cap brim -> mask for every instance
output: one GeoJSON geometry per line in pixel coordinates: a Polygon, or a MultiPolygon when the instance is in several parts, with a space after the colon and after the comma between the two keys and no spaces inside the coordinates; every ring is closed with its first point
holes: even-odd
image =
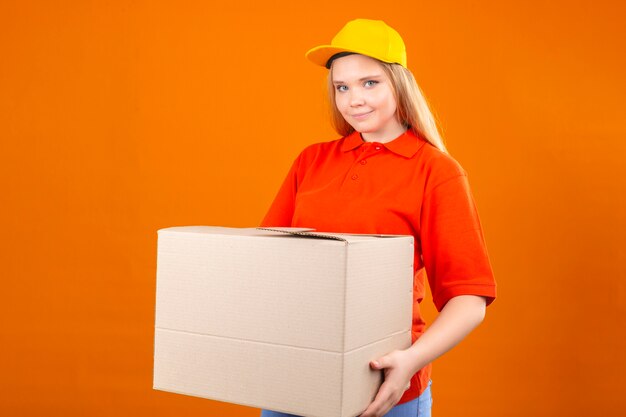
{"type": "Polygon", "coordinates": [[[309,50],[305,55],[307,59],[316,64],[325,67],[329,59],[333,56],[338,53],[345,52],[356,52],[347,49],[329,45],[324,45],[316,47],[309,50]]]}

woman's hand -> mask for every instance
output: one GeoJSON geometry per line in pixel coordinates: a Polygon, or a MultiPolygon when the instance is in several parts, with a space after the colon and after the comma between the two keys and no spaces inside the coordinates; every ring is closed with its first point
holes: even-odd
{"type": "Polygon", "coordinates": [[[407,350],[396,350],[376,360],[370,362],[370,367],[375,370],[384,370],[384,381],[379,390],[374,400],[368,407],[360,417],[380,417],[385,415],[392,407],[396,405],[404,393],[410,386],[410,381],[411,377],[415,372],[413,355],[407,350]]]}
{"type": "Polygon", "coordinates": [[[426,331],[411,347],[405,350],[397,350],[369,364],[374,370],[383,369],[385,378],[374,400],[360,417],[381,417],[391,409],[400,399],[409,386],[410,379],[413,374],[449,350],[457,344],[478,325],[483,321],[485,313],[486,300],[483,296],[467,295],[460,295],[449,300],[430,327],[426,331]]]}

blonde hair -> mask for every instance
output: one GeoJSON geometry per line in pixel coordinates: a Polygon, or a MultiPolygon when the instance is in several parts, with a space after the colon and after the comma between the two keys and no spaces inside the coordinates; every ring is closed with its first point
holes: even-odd
{"type": "MultiPolygon", "coordinates": [[[[407,129],[411,129],[417,136],[421,137],[443,152],[447,152],[446,148],[437,127],[435,119],[429,108],[428,104],[415,79],[409,70],[398,64],[392,64],[378,61],[386,74],[389,78],[397,105],[397,116],[400,121],[407,129]]],[[[346,136],[354,132],[354,128],[345,120],[335,105],[335,98],[336,90],[332,78],[332,64],[328,76],[328,93],[331,122],[335,130],[342,136],[346,136]]]]}

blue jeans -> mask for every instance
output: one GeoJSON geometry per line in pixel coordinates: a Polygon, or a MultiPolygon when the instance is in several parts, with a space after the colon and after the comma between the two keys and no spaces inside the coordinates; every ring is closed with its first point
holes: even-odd
{"type": "MultiPolygon", "coordinates": [[[[429,382],[427,389],[417,398],[411,401],[393,407],[384,417],[431,417],[432,400],[431,391],[431,382],[429,382]]],[[[299,417],[294,415],[278,412],[266,410],[262,410],[261,417],[299,417]]]]}

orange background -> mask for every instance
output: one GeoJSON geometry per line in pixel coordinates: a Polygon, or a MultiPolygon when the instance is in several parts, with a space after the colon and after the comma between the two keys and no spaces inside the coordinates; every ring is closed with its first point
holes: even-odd
{"type": "MultiPolygon", "coordinates": [[[[382,18],[402,33],[409,51],[409,65],[438,115],[450,152],[470,174],[499,286],[499,299],[489,308],[486,320],[465,342],[434,364],[435,416],[617,416],[626,414],[626,237],[626,75],[626,9],[622,1],[481,1],[385,2],[364,0],[298,2],[288,1],[5,1],[0,2],[0,213],[2,217],[0,331],[0,416],[95,416],[257,416],[255,409],[151,390],[155,285],[156,230],[175,225],[255,226],[260,221],[293,159],[306,144],[336,138],[326,119],[324,70],[307,63],[302,54],[310,47],[329,40],[346,21],[357,17],[382,18]]],[[[427,315],[432,319],[434,311],[428,298],[427,315]]]]}

